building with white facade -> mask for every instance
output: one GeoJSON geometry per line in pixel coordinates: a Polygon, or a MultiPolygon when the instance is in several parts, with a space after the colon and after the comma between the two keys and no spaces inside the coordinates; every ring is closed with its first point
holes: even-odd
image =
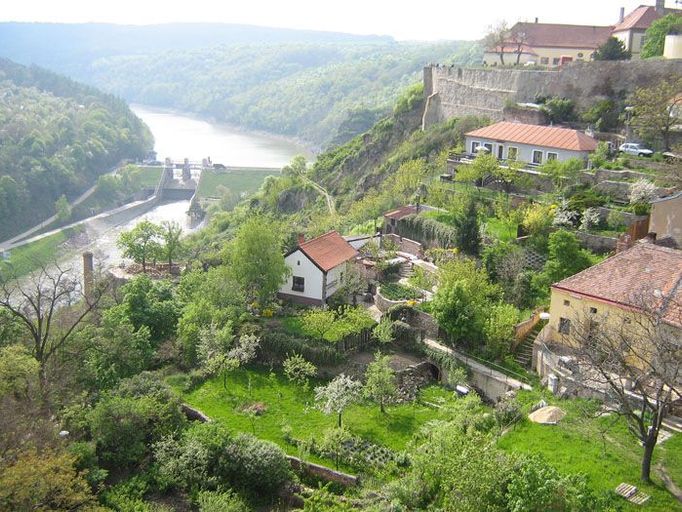
{"type": "Polygon", "coordinates": [[[287,299],[301,303],[315,305],[324,305],[329,297],[341,288],[344,275],[348,263],[355,261],[359,255],[358,251],[350,244],[335,230],[308,241],[300,240],[297,248],[285,255],[285,262],[292,272],[279,290],[278,296],[287,299]]]}
{"type": "Polygon", "coordinates": [[[563,161],[573,158],[586,160],[589,154],[597,148],[597,140],[581,131],[550,126],[542,126],[510,122],[500,122],[465,134],[466,152],[475,155],[483,147],[500,160],[520,161],[539,166],[549,160],[556,160],[563,161]]]}

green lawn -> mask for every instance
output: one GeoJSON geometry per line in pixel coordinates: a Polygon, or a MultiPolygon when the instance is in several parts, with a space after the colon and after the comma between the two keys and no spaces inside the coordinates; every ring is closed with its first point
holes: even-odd
{"type": "Polygon", "coordinates": [[[485,222],[486,228],[489,235],[494,238],[501,241],[512,241],[516,239],[517,231],[517,224],[509,223],[495,217],[490,217],[485,222]]]}
{"type": "Polygon", "coordinates": [[[238,194],[244,193],[251,193],[256,192],[267,176],[274,175],[280,175],[279,171],[275,171],[271,169],[251,169],[217,170],[203,170],[200,180],[198,191],[200,197],[219,197],[218,187],[223,186],[227,188],[231,191],[238,194]]]}
{"type": "MultiPolygon", "coordinates": [[[[240,369],[229,375],[226,391],[220,378],[210,380],[191,392],[183,393],[181,389],[184,375],[169,376],[169,383],[181,392],[184,400],[217,421],[221,421],[234,430],[254,433],[251,420],[239,410],[246,404],[260,402],[267,407],[266,412],[255,421],[255,436],[275,442],[292,455],[297,453],[296,448],[286,443],[281,428],[287,424],[291,429],[291,435],[297,439],[319,438],[326,429],[334,427],[337,421],[337,415],[326,415],[314,408],[313,390],[305,390],[292,384],[281,374],[271,374],[265,369],[258,368],[247,370],[240,369]],[[249,391],[249,374],[251,378],[249,391]]],[[[387,407],[385,415],[375,404],[361,404],[350,407],[343,415],[343,423],[354,434],[394,450],[403,450],[416,431],[428,421],[445,417],[441,409],[414,402],[406,404],[387,407]]],[[[421,396],[424,401],[432,403],[445,403],[456,400],[452,393],[439,386],[433,386],[423,390],[421,396]]]]}
{"type": "Polygon", "coordinates": [[[10,257],[8,261],[0,261],[0,274],[16,277],[24,276],[37,269],[42,265],[55,261],[59,256],[62,251],[62,245],[72,236],[78,233],[81,228],[77,227],[64,230],[31,243],[19,247],[10,251],[10,257]]]}
{"type": "MultiPolygon", "coordinates": [[[[622,482],[634,484],[652,497],[645,507],[627,506],[627,510],[667,511],[682,510],[682,505],[663,487],[658,478],[654,477],[656,485],[644,485],[639,480],[641,450],[636,441],[627,431],[624,421],[613,416],[594,419],[587,411],[595,411],[594,407],[581,400],[554,401],[568,414],[557,426],[540,425],[525,420],[500,439],[499,446],[510,452],[540,453],[561,471],[587,474],[593,487],[599,490],[613,490],[622,482]]],[[[657,449],[654,455],[654,463],[664,460],[670,464],[670,474],[681,486],[682,454],[682,436],[677,435],[664,443],[662,449],[657,449]]],[[[539,401],[540,395],[533,392],[521,397],[529,403],[539,401]]]]}

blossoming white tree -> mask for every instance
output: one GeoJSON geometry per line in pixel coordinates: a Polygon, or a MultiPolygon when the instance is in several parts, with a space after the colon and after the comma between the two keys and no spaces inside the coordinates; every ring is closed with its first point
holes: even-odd
{"type": "Polygon", "coordinates": [[[359,400],[363,386],[361,382],[357,381],[346,375],[340,374],[325,386],[315,387],[315,399],[317,408],[326,414],[330,414],[334,413],[338,414],[338,427],[342,427],[342,412],[349,406],[359,400]]]}

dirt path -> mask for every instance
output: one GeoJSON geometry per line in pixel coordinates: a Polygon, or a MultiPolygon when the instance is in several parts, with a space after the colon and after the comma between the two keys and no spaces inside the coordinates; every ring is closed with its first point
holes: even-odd
{"type": "Polygon", "coordinates": [[[325,197],[325,198],[330,214],[336,215],[336,211],[335,204],[334,200],[330,193],[323,187],[302,174],[300,174],[301,179],[306,183],[309,184],[325,197]]]}

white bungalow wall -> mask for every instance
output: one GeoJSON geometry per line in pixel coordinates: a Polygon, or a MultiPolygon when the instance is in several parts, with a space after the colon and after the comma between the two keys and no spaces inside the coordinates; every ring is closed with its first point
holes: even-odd
{"type": "Polygon", "coordinates": [[[585,151],[576,151],[514,143],[502,142],[498,140],[472,137],[466,136],[466,153],[472,153],[472,143],[477,142],[481,145],[488,144],[492,145],[492,154],[499,158],[499,149],[502,145],[502,159],[508,159],[509,146],[518,148],[518,155],[516,159],[522,162],[531,163],[533,160],[533,150],[542,151],[542,163],[547,162],[547,153],[556,153],[558,161],[564,161],[572,158],[587,159],[589,152],[585,151]]]}

